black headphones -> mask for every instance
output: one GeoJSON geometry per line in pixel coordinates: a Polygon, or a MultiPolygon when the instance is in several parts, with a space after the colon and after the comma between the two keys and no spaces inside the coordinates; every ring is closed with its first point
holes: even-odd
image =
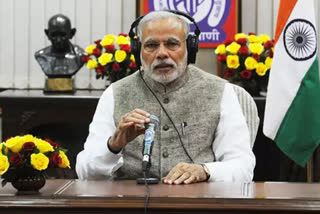
{"type": "MultiPolygon", "coordinates": [[[[193,23],[196,27],[195,32],[194,30],[194,35],[190,34],[188,36],[186,41],[188,57],[187,63],[190,64],[194,64],[196,60],[196,54],[198,51],[198,44],[199,40],[198,38],[201,32],[199,27],[197,23],[195,21],[193,17],[192,17],[188,14],[180,11],[174,10],[162,10],[164,11],[176,14],[185,17],[193,23]]],[[[140,55],[141,49],[141,43],[137,35],[137,28],[135,34],[134,29],[135,27],[136,29],[141,20],[145,15],[142,16],[138,17],[132,24],[129,32],[129,36],[131,40],[131,51],[135,58],[138,69],[141,65],[140,55]]]]}

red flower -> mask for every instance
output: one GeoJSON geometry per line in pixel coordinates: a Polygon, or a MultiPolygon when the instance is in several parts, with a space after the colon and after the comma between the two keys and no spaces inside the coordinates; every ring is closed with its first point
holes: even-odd
{"type": "Polygon", "coordinates": [[[260,57],[260,55],[255,53],[255,54],[252,55],[253,58],[257,60],[255,61],[259,61],[260,57]]]}
{"type": "Polygon", "coordinates": [[[34,142],[28,142],[24,143],[24,144],[22,148],[25,152],[32,152],[34,150],[35,146],[34,142]]]}
{"type": "Polygon", "coordinates": [[[225,72],[225,77],[228,78],[233,77],[235,74],[235,70],[231,69],[227,69],[225,72]]]}
{"type": "Polygon", "coordinates": [[[92,54],[96,56],[97,57],[99,57],[101,54],[101,50],[99,48],[95,48],[92,52],[92,54]]]}
{"type": "Polygon", "coordinates": [[[226,62],[226,54],[220,54],[222,55],[218,55],[217,60],[219,62],[226,62]]]}
{"type": "Polygon", "coordinates": [[[273,58],[273,52],[270,50],[267,55],[269,57],[273,58]]]}
{"type": "Polygon", "coordinates": [[[120,67],[121,66],[117,63],[115,63],[112,65],[112,69],[116,72],[119,71],[120,67]]]}
{"type": "Polygon", "coordinates": [[[251,32],[247,34],[250,36],[251,35],[258,35],[255,33],[251,32]]]}
{"type": "Polygon", "coordinates": [[[274,43],[270,40],[268,41],[264,44],[264,48],[267,49],[269,49],[273,47],[274,45],[274,43]]]}
{"type": "Polygon", "coordinates": [[[22,157],[19,153],[15,153],[9,158],[9,162],[14,166],[19,166],[23,165],[24,162],[23,161],[22,157]]]}
{"type": "Polygon", "coordinates": [[[58,144],[51,140],[47,138],[44,140],[47,142],[52,146],[53,146],[54,149],[56,149],[60,146],[58,144]]]}
{"type": "Polygon", "coordinates": [[[122,36],[127,37],[129,35],[124,33],[119,33],[118,36],[122,36]]]}
{"type": "Polygon", "coordinates": [[[225,46],[227,46],[233,42],[234,41],[229,39],[225,41],[224,42],[225,46]]]}
{"type": "Polygon", "coordinates": [[[5,139],[4,138],[4,142],[5,142],[13,137],[9,137],[5,139]]]}
{"type": "Polygon", "coordinates": [[[115,47],[112,43],[111,45],[107,45],[103,47],[105,48],[107,52],[112,53],[113,53],[114,49],[115,51],[115,47]]]}
{"type": "Polygon", "coordinates": [[[101,46],[100,42],[102,41],[100,40],[96,40],[94,43],[96,44],[99,49],[101,46]]]}
{"type": "Polygon", "coordinates": [[[126,51],[126,53],[130,52],[131,48],[130,45],[126,44],[122,45],[120,45],[120,49],[124,51],[126,51]]]}
{"type": "Polygon", "coordinates": [[[241,38],[236,41],[236,42],[241,45],[241,46],[246,45],[247,41],[247,39],[245,38],[241,38]]]}
{"type": "Polygon", "coordinates": [[[250,78],[252,74],[252,72],[248,70],[244,70],[240,72],[241,77],[245,79],[250,79],[250,78]]]}
{"type": "Polygon", "coordinates": [[[96,72],[97,74],[101,74],[102,73],[102,69],[98,68],[97,67],[96,72]]]}
{"type": "Polygon", "coordinates": [[[102,73],[103,73],[107,71],[107,68],[105,66],[99,65],[98,66],[97,71],[99,68],[101,74],[102,73]]]}
{"type": "Polygon", "coordinates": [[[82,60],[85,64],[86,63],[89,61],[90,57],[86,55],[82,56],[82,60]]]}
{"type": "Polygon", "coordinates": [[[242,46],[239,50],[238,52],[240,55],[247,56],[249,52],[249,48],[248,50],[247,46],[242,46]]]}
{"type": "Polygon", "coordinates": [[[137,67],[135,62],[132,62],[129,64],[129,68],[132,69],[136,68],[137,67]]]}
{"type": "Polygon", "coordinates": [[[59,153],[52,153],[54,154],[50,157],[49,161],[49,165],[52,167],[57,166],[62,163],[62,159],[59,155],[59,153]]]}

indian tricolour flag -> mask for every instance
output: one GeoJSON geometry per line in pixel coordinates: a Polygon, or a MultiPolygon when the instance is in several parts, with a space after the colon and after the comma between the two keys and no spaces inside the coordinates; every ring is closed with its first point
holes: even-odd
{"type": "Polygon", "coordinates": [[[320,143],[320,97],[319,68],[317,53],[317,34],[315,21],[314,0],[281,0],[278,15],[275,39],[276,44],[274,50],[274,56],[269,79],[263,131],[265,135],[274,140],[281,150],[299,165],[304,166],[320,143]]]}

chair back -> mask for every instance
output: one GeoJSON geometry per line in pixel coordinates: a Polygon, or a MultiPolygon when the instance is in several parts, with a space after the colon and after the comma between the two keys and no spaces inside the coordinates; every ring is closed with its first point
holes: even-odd
{"type": "Polygon", "coordinates": [[[251,148],[253,148],[258,129],[260,120],[258,114],[257,107],[255,102],[251,95],[244,89],[241,87],[234,84],[232,84],[233,88],[237,95],[242,111],[246,119],[250,135],[250,142],[251,148]]]}

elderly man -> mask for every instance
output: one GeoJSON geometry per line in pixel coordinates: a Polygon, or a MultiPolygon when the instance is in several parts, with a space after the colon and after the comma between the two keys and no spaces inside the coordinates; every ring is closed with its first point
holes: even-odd
{"type": "Polygon", "coordinates": [[[145,129],[143,125],[150,122],[150,115],[156,115],[160,120],[160,129],[156,133],[152,154],[152,165],[149,175],[160,178],[167,184],[187,184],[205,181],[252,181],[255,159],[249,144],[249,131],[236,96],[231,85],[225,81],[198,68],[187,63],[188,57],[186,39],[189,33],[189,24],[184,17],[168,11],[156,11],[148,14],[141,19],[138,26],[138,36],[141,41],[141,61],[144,69],[113,84],[102,94],[90,127],[90,132],[82,152],[78,154],[76,170],[80,179],[134,179],[142,176],[141,168],[143,136],[145,129]]]}

